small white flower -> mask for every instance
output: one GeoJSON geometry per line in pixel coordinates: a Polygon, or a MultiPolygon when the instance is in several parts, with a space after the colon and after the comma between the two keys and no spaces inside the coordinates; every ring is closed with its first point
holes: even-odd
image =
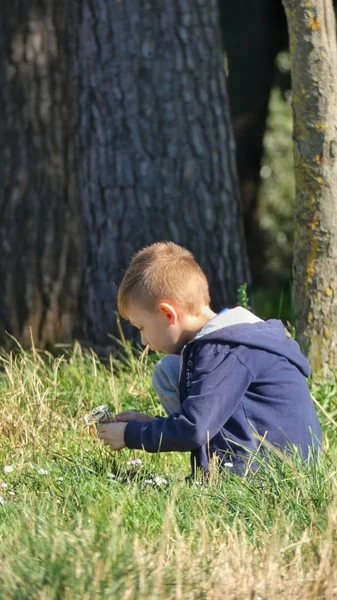
{"type": "Polygon", "coordinates": [[[13,467],[9,465],[5,465],[3,470],[5,474],[6,473],[10,473],[14,471],[14,468],[13,467]]]}
{"type": "Polygon", "coordinates": [[[154,480],[157,485],[167,484],[169,482],[166,479],[158,476],[156,476],[154,480]]]}
{"type": "Polygon", "coordinates": [[[138,458],[134,458],[136,459],[132,459],[127,462],[128,465],[140,465],[142,464],[142,460],[138,458]]]}
{"type": "Polygon", "coordinates": [[[227,463],[224,463],[224,466],[229,468],[233,468],[233,464],[229,462],[225,462],[227,463]]]}
{"type": "Polygon", "coordinates": [[[260,175],[262,179],[268,179],[271,175],[272,172],[270,167],[268,165],[264,165],[261,169],[260,171],[260,175]]]}
{"type": "Polygon", "coordinates": [[[116,477],[115,474],[111,473],[108,473],[107,476],[109,478],[115,478],[116,477]]]}
{"type": "Polygon", "coordinates": [[[46,475],[48,474],[48,470],[41,468],[40,468],[38,472],[38,473],[42,475],[46,475]]]}
{"type": "Polygon", "coordinates": [[[88,426],[94,424],[96,422],[90,414],[88,414],[83,416],[84,423],[88,426]]]}
{"type": "Polygon", "coordinates": [[[63,477],[59,477],[58,476],[57,481],[61,482],[65,479],[63,477]]]}
{"type": "Polygon", "coordinates": [[[153,484],[154,482],[154,480],[152,479],[148,479],[144,480],[144,483],[149,484],[153,484]]]}
{"type": "Polygon", "coordinates": [[[0,488],[5,489],[8,487],[8,484],[4,482],[1,482],[0,484],[0,488]]]}
{"type": "Polygon", "coordinates": [[[10,491],[9,490],[8,495],[13,496],[15,496],[15,492],[14,491],[10,491]]]}
{"type": "Polygon", "coordinates": [[[3,505],[4,503],[4,499],[0,494],[0,505],[3,505]]]}
{"type": "Polygon", "coordinates": [[[109,409],[108,405],[104,404],[96,407],[90,413],[83,416],[84,421],[87,425],[91,425],[95,423],[101,423],[108,420],[113,417],[112,413],[109,409]]]}

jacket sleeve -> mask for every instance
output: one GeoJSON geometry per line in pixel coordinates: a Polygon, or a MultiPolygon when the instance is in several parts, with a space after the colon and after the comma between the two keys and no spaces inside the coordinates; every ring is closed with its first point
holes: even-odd
{"type": "Polygon", "coordinates": [[[125,430],[125,442],[127,447],[135,449],[143,449],[149,452],[168,451],[191,451],[203,445],[217,434],[233,413],[252,380],[252,376],[247,366],[233,352],[225,353],[223,346],[219,349],[217,344],[199,344],[193,353],[193,366],[189,375],[189,391],[179,413],[175,413],[166,418],[157,419],[147,423],[129,422],[125,430]]]}

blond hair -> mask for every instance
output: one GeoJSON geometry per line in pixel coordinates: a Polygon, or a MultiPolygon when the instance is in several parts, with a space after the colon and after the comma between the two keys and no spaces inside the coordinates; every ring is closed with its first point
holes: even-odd
{"type": "Polygon", "coordinates": [[[172,242],[157,242],[138,251],[132,258],[118,291],[117,303],[119,312],[123,317],[127,316],[128,308],[133,301],[150,311],[155,311],[159,300],[173,300],[182,308],[191,314],[198,315],[203,307],[210,305],[210,298],[208,284],[205,274],[194,258],[193,254],[187,249],[172,242]]]}

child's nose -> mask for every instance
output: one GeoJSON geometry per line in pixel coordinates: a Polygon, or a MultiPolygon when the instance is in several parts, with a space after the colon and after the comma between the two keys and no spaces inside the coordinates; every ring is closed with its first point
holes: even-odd
{"type": "Polygon", "coordinates": [[[142,331],[141,334],[141,341],[142,345],[146,346],[148,343],[146,338],[144,334],[143,333],[142,331]]]}

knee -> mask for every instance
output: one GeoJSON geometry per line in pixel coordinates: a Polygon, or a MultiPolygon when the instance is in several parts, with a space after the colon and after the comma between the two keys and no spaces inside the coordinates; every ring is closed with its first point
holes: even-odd
{"type": "Polygon", "coordinates": [[[179,384],[179,380],[180,358],[178,355],[166,355],[156,364],[153,371],[152,381],[154,387],[158,393],[164,390],[174,391],[178,391],[179,384]]]}

